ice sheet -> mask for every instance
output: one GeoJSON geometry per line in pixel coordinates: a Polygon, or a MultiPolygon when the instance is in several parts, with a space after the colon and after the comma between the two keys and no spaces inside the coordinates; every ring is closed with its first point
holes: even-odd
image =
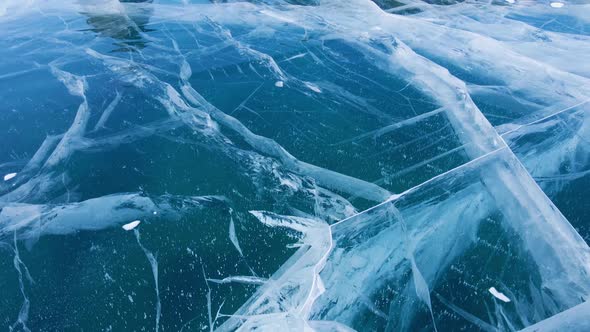
{"type": "Polygon", "coordinates": [[[205,330],[412,331],[585,329],[580,317],[590,292],[590,230],[588,226],[590,61],[583,61],[590,50],[590,6],[574,1],[458,1],[371,0],[265,1],[32,1],[0,3],[0,143],[0,221],[0,286],[6,291],[0,304],[0,320],[11,329],[60,330],[75,326],[88,330],[205,330]]]}

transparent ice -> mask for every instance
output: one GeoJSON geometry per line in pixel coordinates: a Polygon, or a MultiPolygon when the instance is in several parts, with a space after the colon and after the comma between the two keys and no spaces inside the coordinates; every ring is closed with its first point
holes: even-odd
{"type": "Polygon", "coordinates": [[[0,6],[0,324],[10,331],[481,331],[587,331],[590,327],[590,5],[587,1],[473,0],[276,0],[226,1],[4,0],[0,6]]]}

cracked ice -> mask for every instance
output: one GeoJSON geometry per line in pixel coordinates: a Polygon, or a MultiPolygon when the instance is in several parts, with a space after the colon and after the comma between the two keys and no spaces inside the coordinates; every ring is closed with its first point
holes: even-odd
{"type": "Polygon", "coordinates": [[[470,0],[283,0],[7,1],[0,5],[0,180],[0,325],[11,331],[80,329],[90,331],[275,331],[279,330],[308,331],[587,331],[590,325],[587,313],[590,293],[590,71],[590,3],[583,1],[470,0]]]}

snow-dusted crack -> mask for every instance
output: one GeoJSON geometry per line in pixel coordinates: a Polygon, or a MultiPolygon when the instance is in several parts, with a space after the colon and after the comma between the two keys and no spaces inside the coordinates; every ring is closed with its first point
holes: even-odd
{"type": "MultiPolygon", "coordinates": [[[[272,139],[254,134],[238,120],[214,107],[192,88],[186,79],[181,88],[183,96],[196,107],[189,106],[172,86],[159,80],[148,72],[141,69],[137,64],[118,58],[98,53],[88,48],[87,53],[95,58],[103,60],[106,66],[115,72],[122,68],[133,67],[139,78],[133,77],[130,83],[139,84],[151,84],[159,94],[156,98],[165,106],[171,116],[178,117],[194,128],[204,132],[211,137],[221,141],[225,140],[216,128],[216,122],[240,135],[252,148],[261,153],[278,159],[284,167],[296,173],[314,178],[320,185],[370,200],[379,202],[391,196],[390,192],[372,183],[298,160],[272,139]]],[[[179,76],[189,78],[190,67],[184,59],[181,65],[182,72],[179,76]]]]}
{"type": "Polygon", "coordinates": [[[10,332],[14,330],[20,326],[23,331],[30,332],[30,330],[27,326],[27,323],[29,315],[30,306],[31,304],[26,292],[25,281],[28,281],[29,285],[30,285],[34,282],[30,274],[28,269],[22,260],[21,261],[18,245],[16,231],[14,231],[14,257],[13,261],[14,267],[18,274],[19,285],[21,294],[23,297],[23,303],[19,311],[17,319],[9,328],[10,332]]]}
{"type": "Polygon", "coordinates": [[[155,321],[155,331],[158,332],[160,328],[161,308],[161,302],[159,284],[158,263],[155,255],[149,250],[141,243],[139,229],[135,228],[133,231],[138,244],[144,253],[150,264],[151,269],[153,277],[156,299],[155,312],[156,310],[155,321]]]}

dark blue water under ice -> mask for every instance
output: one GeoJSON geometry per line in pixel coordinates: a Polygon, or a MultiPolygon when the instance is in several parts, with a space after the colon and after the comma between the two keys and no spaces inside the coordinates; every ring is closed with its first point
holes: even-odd
{"type": "Polygon", "coordinates": [[[590,19],[590,3],[583,1],[420,1],[416,0],[220,1],[6,1],[0,4],[0,329],[12,331],[526,331],[590,331],[590,19]]]}

